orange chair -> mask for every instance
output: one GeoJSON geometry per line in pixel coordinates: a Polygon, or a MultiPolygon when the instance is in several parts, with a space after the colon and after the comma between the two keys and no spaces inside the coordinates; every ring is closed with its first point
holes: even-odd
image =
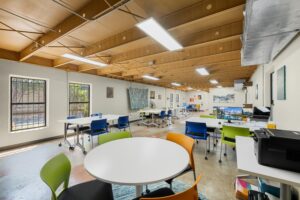
{"type": "MultiPolygon", "coordinates": [[[[194,179],[195,181],[196,179],[195,167],[193,153],[194,143],[194,139],[183,134],[175,133],[168,133],[166,139],[175,143],[181,146],[186,149],[189,155],[190,159],[190,163],[187,169],[183,171],[180,175],[185,173],[189,171],[193,171],[194,179]]],[[[165,181],[172,186],[171,182],[172,184],[173,179],[171,179],[169,180],[165,181]]]]}
{"type": "MultiPolygon", "coordinates": [[[[159,194],[157,191],[156,194],[157,196],[155,197],[151,197],[152,195],[151,193],[145,196],[146,197],[141,197],[140,200],[198,200],[199,197],[198,196],[197,184],[198,184],[201,178],[201,176],[198,176],[196,180],[191,188],[185,191],[180,193],[167,196],[161,197],[156,197],[159,196],[159,194]]],[[[171,189],[167,188],[164,188],[164,190],[170,190],[170,192],[174,193],[171,189]]],[[[154,192],[155,194],[155,191],[154,192]]]]}

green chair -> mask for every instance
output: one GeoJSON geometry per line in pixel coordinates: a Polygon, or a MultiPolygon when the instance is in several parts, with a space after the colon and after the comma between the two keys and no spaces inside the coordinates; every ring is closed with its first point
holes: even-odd
{"type": "Polygon", "coordinates": [[[107,200],[113,200],[112,185],[96,180],[91,181],[82,183],[68,188],[71,169],[71,164],[68,158],[62,153],[49,160],[42,168],[40,174],[41,179],[46,183],[51,190],[52,194],[52,200],[83,200],[87,199],[92,200],[102,199],[107,200]],[[58,195],[56,194],[58,189],[63,184],[62,191],[58,195]]]}
{"type": "Polygon", "coordinates": [[[207,118],[216,119],[218,118],[214,115],[200,115],[200,118],[207,118]]]}
{"type": "Polygon", "coordinates": [[[236,143],[235,142],[235,137],[238,136],[250,137],[251,135],[249,128],[236,127],[232,126],[224,126],[222,127],[221,138],[221,143],[220,158],[219,163],[223,162],[222,161],[222,144],[225,144],[225,151],[224,156],[227,156],[227,145],[231,146],[231,147],[235,148],[236,143]]]}
{"type": "Polygon", "coordinates": [[[129,138],[133,137],[132,136],[130,132],[126,131],[120,131],[122,132],[111,133],[103,134],[98,136],[98,142],[100,145],[108,142],[120,139],[129,138]]]}

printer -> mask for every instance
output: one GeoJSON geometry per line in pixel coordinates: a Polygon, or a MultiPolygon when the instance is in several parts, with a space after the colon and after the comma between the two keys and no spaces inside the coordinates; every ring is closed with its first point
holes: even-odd
{"type": "Polygon", "coordinates": [[[259,164],[282,169],[298,172],[300,172],[300,132],[296,131],[292,131],[271,129],[261,129],[254,132],[254,152],[257,158],[259,164]]]}

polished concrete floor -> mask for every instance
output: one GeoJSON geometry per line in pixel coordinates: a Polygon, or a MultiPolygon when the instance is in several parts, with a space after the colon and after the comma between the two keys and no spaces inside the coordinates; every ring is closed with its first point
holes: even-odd
{"type": "MultiPolygon", "coordinates": [[[[92,179],[85,170],[82,165],[84,156],[80,150],[69,151],[67,147],[58,147],[59,140],[49,142],[5,152],[0,152],[0,200],[48,200],[51,196],[50,192],[46,185],[42,182],[39,176],[39,172],[43,164],[50,158],[60,152],[64,152],[70,159],[72,163],[72,169],[70,185],[72,185],[92,179]]],[[[201,141],[195,146],[194,155],[197,175],[202,174],[202,179],[198,187],[199,191],[203,193],[209,200],[229,200],[234,199],[234,181],[237,174],[235,153],[232,149],[228,149],[228,156],[223,158],[223,162],[219,165],[220,143],[208,154],[208,160],[205,160],[205,142],[201,141]]],[[[138,126],[134,122],[130,128],[134,137],[141,137],[143,136],[165,138],[167,132],[173,132],[184,133],[184,118],[175,121],[173,125],[163,128],[148,128],[144,126],[138,126]]],[[[178,178],[180,180],[189,184],[193,183],[192,173],[188,173],[178,178]]],[[[91,145],[86,141],[86,146],[89,147],[91,145]]],[[[198,113],[194,113],[191,115],[198,115],[198,113]]]]}

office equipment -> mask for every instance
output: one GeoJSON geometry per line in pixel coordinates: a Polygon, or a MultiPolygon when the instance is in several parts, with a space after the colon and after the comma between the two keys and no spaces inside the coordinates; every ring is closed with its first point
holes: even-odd
{"type": "Polygon", "coordinates": [[[263,130],[258,130],[254,132],[255,136],[254,138],[255,144],[255,154],[257,158],[259,164],[265,165],[278,168],[299,172],[300,172],[300,132],[283,130],[269,129],[261,129],[263,130]]]}
{"type": "Polygon", "coordinates": [[[207,132],[207,128],[206,123],[192,122],[187,121],[186,123],[185,132],[186,135],[196,140],[204,140],[206,141],[205,152],[205,158],[207,161],[207,153],[210,152],[210,136],[207,132]],[[207,149],[207,146],[209,146],[209,149],[207,149]]]}
{"type": "Polygon", "coordinates": [[[281,183],[280,186],[280,200],[291,200],[291,185],[296,187],[300,187],[300,173],[276,168],[262,165],[258,163],[257,159],[254,153],[254,139],[247,137],[241,137],[237,136],[236,139],[237,163],[237,167],[240,173],[243,173],[255,176],[261,177],[281,183]]]}
{"type": "Polygon", "coordinates": [[[100,197],[106,200],[113,200],[113,195],[112,188],[111,184],[105,183],[98,180],[94,180],[83,183],[70,187],[68,187],[69,183],[71,168],[71,164],[68,158],[62,153],[49,160],[42,168],[40,172],[40,177],[47,185],[51,189],[52,195],[52,200],[62,200],[81,199],[96,200],[100,197]],[[58,195],[56,195],[57,190],[59,189],[62,184],[63,186],[63,191],[58,195]]]}
{"type": "Polygon", "coordinates": [[[269,107],[254,107],[253,110],[253,114],[252,118],[255,119],[268,120],[270,116],[271,108],[269,107]]]}
{"type": "Polygon", "coordinates": [[[242,118],[243,112],[243,108],[241,107],[221,107],[215,106],[213,109],[216,114],[218,119],[233,120],[241,120],[242,118]]]}
{"type": "Polygon", "coordinates": [[[139,197],[142,193],[142,186],[171,179],[181,173],[188,166],[190,159],[187,151],[176,143],[161,139],[145,137],[137,137],[133,138],[129,138],[117,140],[109,142],[104,145],[99,145],[87,154],[84,160],[84,168],[94,177],[101,180],[105,180],[105,182],[123,185],[132,185],[136,186],[136,192],[139,197]]]}

